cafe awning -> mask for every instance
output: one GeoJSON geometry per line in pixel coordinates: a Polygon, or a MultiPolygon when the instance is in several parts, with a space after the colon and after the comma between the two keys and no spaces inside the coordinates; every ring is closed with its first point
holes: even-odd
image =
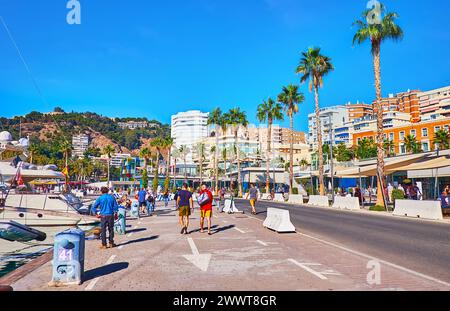
{"type": "Polygon", "coordinates": [[[450,167],[450,158],[444,156],[442,157],[431,159],[423,159],[422,161],[411,163],[411,164],[398,167],[394,170],[390,169],[387,170],[388,173],[392,173],[396,171],[407,171],[422,170],[435,169],[447,167],[450,167]]]}

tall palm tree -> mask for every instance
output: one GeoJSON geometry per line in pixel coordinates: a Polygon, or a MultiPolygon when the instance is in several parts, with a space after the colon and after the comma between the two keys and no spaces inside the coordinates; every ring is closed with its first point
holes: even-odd
{"type": "Polygon", "coordinates": [[[222,158],[224,162],[224,178],[227,174],[227,155],[228,151],[226,147],[225,146],[222,150],[222,158]]]}
{"type": "Polygon", "coordinates": [[[450,147],[450,133],[444,130],[440,130],[435,132],[433,143],[438,146],[439,149],[449,149],[450,147]]]}
{"type": "Polygon", "coordinates": [[[107,184],[109,188],[110,186],[110,164],[112,155],[115,151],[115,149],[112,145],[108,145],[104,147],[102,151],[104,155],[106,155],[108,159],[107,170],[107,184]]]}
{"type": "Polygon", "coordinates": [[[268,135],[266,155],[266,193],[270,193],[270,156],[271,152],[272,132],[272,125],[274,120],[278,120],[283,121],[284,117],[283,116],[283,108],[280,103],[276,103],[272,98],[268,98],[267,102],[264,99],[263,103],[258,106],[257,111],[257,117],[260,122],[268,122],[268,135]]]}
{"type": "MultiPolygon", "coordinates": [[[[371,51],[373,59],[373,64],[375,80],[376,101],[377,119],[377,171],[378,175],[377,182],[377,205],[385,206],[382,191],[382,186],[385,180],[383,138],[383,114],[382,99],[381,76],[380,53],[382,42],[389,39],[396,41],[403,39],[403,31],[396,23],[396,19],[398,19],[398,14],[394,12],[386,13],[380,23],[369,23],[368,20],[369,12],[366,10],[362,15],[362,19],[356,21],[353,25],[359,27],[353,39],[353,45],[357,44],[359,45],[368,40],[371,42],[371,51]]],[[[382,4],[381,8],[383,13],[385,13],[385,8],[382,4]]]]}
{"type": "Polygon", "coordinates": [[[174,179],[173,184],[175,189],[177,185],[177,171],[176,173],[177,165],[177,161],[179,157],[180,159],[180,154],[179,149],[175,148],[174,149],[171,154],[171,156],[174,160],[174,179]]]}
{"type": "Polygon", "coordinates": [[[164,190],[167,191],[170,187],[170,172],[171,154],[171,150],[174,142],[173,138],[169,137],[168,137],[164,139],[163,144],[163,145],[167,152],[167,157],[166,162],[167,160],[166,171],[166,177],[164,185],[164,190]]]}
{"type": "Polygon", "coordinates": [[[34,144],[31,144],[28,148],[29,155],[30,159],[30,164],[33,164],[33,159],[35,155],[38,151],[38,147],[34,144]]]}
{"type": "Polygon", "coordinates": [[[213,174],[210,174],[210,178],[212,178],[214,176],[215,183],[214,181],[214,189],[218,189],[218,185],[217,187],[218,181],[217,183],[218,174],[217,169],[218,171],[217,156],[217,145],[213,145],[210,149],[210,154],[214,155],[213,156],[213,174]]]}
{"type": "Polygon", "coordinates": [[[235,144],[235,152],[237,164],[237,181],[239,192],[239,196],[242,197],[241,171],[240,170],[240,154],[238,144],[238,131],[241,126],[246,127],[248,126],[248,121],[245,112],[241,111],[240,108],[233,108],[228,111],[225,115],[226,123],[232,126],[234,134],[235,144]]]}
{"type": "MultiPolygon", "coordinates": [[[[223,121],[223,116],[222,112],[220,108],[215,108],[209,115],[207,123],[207,125],[214,125],[215,127],[215,142],[216,146],[215,151],[215,158],[218,159],[219,155],[219,150],[218,146],[219,142],[219,131],[223,121]]],[[[218,170],[217,166],[214,167],[215,177],[215,193],[218,194],[218,170]]]]}
{"type": "Polygon", "coordinates": [[[289,194],[292,194],[294,175],[293,169],[294,157],[294,115],[299,112],[298,104],[303,102],[305,98],[303,94],[298,91],[298,86],[291,84],[286,87],[283,87],[282,92],[278,96],[278,101],[284,105],[284,109],[286,113],[290,120],[290,154],[289,177],[289,194]]]}
{"type": "Polygon", "coordinates": [[[184,172],[185,178],[184,182],[186,183],[188,182],[187,173],[187,155],[189,154],[190,150],[186,145],[181,145],[178,150],[179,153],[181,158],[183,159],[184,163],[184,172]]]}
{"type": "Polygon", "coordinates": [[[198,157],[199,163],[200,184],[201,186],[203,182],[203,162],[205,158],[205,144],[203,143],[198,143],[196,146],[196,152],[198,157]]]}
{"type": "Polygon", "coordinates": [[[158,187],[159,183],[159,162],[161,157],[162,151],[162,150],[165,146],[165,139],[162,137],[157,137],[149,144],[156,149],[156,153],[155,170],[153,181],[152,186],[153,184],[153,190],[156,191],[158,187]]]}
{"type": "Polygon", "coordinates": [[[143,187],[146,188],[148,187],[148,171],[147,169],[148,165],[148,161],[152,154],[150,149],[147,147],[146,147],[140,150],[140,157],[144,159],[144,164],[142,172],[142,175],[143,187]]]}

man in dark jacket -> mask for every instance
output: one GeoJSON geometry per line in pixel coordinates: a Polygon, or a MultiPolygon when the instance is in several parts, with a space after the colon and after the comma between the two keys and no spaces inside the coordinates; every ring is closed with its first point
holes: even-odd
{"type": "Polygon", "coordinates": [[[102,196],[98,198],[92,207],[95,214],[97,210],[100,206],[99,214],[101,218],[101,234],[102,244],[101,249],[112,248],[117,247],[114,243],[114,214],[118,211],[119,207],[114,197],[108,194],[108,188],[104,186],[101,190],[102,196]],[[109,233],[109,244],[107,248],[106,244],[106,232],[107,228],[109,233]]]}

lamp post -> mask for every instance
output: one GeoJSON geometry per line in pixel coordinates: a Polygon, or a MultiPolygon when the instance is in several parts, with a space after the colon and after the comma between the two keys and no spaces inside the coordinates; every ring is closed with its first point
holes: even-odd
{"type": "Polygon", "coordinates": [[[335,200],[334,185],[334,173],[333,154],[333,137],[332,118],[331,120],[332,114],[337,113],[333,111],[331,111],[323,115],[328,117],[329,132],[330,148],[330,173],[332,192],[332,200],[333,204],[335,200]]]}

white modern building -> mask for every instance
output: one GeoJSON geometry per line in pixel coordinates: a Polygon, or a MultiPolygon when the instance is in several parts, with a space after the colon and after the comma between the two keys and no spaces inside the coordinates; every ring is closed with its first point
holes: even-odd
{"type": "MultiPolygon", "coordinates": [[[[329,132],[330,126],[330,116],[331,118],[331,124],[333,129],[342,127],[345,124],[349,122],[349,115],[348,110],[346,106],[342,105],[342,106],[325,107],[320,110],[320,116],[322,135],[323,144],[330,144],[330,136],[329,132]]],[[[310,149],[314,150],[318,148],[317,138],[316,121],[316,117],[315,113],[308,114],[308,127],[309,125],[308,141],[310,149]]],[[[334,136],[333,141],[334,143],[334,136]]]]}
{"type": "MultiPolygon", "coordinates": [[[[207,121],[210,113],[204,113],[200,111],[196,110],[192,111],[181,112],[171,117],[171,136],[174,141],[174,147],[178,148],[183,145],[187,146],[191,150],[193,150],[195,145],[201,140],[208,137],[208,130],[207,121]]],[[[192,164],[193,160],[192,151],[187,155],[187,163],[192,164]]]]}
{"type": "Polygon", "coordinates": [[[84,134],[79,134],[81,135],[76,135],[72,137],[73,156],[78,157],[83,157],[85,152],[88,148],[89,144],[89,136],[84,134]]]}

